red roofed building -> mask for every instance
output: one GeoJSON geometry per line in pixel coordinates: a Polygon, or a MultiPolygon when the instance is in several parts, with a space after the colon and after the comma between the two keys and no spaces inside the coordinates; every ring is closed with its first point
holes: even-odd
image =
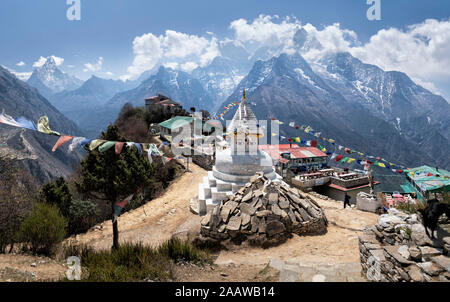
{"type": "Polygon", "coordinates": [[[282,171],[286,169],[290,169],[295,174],[306,172],[318,171],[323,168],[327,167],[327,155],[315,147],[301,147],[295,144],[283,144],[281,145],[259,145],[260,149],[268,153],[271,157],[275,165],[279,167],[282,171]]]}

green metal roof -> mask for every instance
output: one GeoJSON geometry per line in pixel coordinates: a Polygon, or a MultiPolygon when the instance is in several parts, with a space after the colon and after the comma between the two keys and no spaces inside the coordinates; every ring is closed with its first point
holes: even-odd
{"type": "Polygon", "coordinates": [[[427,166],[418,167],[405,170],[404,173],[423,191],[439,191],[443,190],[450,191],[450,172],[442,169],[437,170],[434,168],[427,166]]]}
{"type": "Polygon", "coordinates": [[[418,193],[416,189],[409,183],[405,183],[405,184],[399,186],[402,188],[403,192],[408,194],[413,193],[418,193]]]}
{"type": "Polygon", "coordinates": [[[192,123],[194,119],[193,117],[185,116],[177,116],[158,124],[160,125],[159,126],[173,130],[181,127],[187,124],[188,124],[192,123]]]}

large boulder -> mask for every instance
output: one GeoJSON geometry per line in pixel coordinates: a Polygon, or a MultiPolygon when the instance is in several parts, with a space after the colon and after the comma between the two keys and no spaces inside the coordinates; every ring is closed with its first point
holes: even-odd
{"type": "Polygon", "coordinates": [[[398,224],[402,224],[403,222],[403,220],[397,216],[388,214],[382,214],[378,219],[378,224],[384,228],[391,227],[389,226],[394,226],[398,224]]]}

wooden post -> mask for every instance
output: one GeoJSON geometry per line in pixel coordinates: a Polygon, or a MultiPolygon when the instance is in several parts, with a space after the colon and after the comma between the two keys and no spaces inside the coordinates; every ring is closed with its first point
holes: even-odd
{"type": "Polygon", "coordinates": [[[372,195],[373,197],[374,191],[374,184],[372,172],[372,168],[370,164],[369,167],[369,181],[370,191],[370,195],[372,195]]]}
{"type": "Polygon", "coordinates": [[[114,201],[111,205],[112,211],[113,221],[112,219],[113,229],[113,244],[112,248],[115,249],[117,249],[119,245],[119,240],[118,223],[118,218],[119,217],[115,218],[114,213],[114,206],[115,202],[114,201]]]}

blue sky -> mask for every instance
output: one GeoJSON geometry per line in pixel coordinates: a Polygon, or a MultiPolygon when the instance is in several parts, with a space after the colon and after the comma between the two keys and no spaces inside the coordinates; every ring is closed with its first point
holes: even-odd
{"type": "MultiPolygon", "coordinates": [[[[280,19],[272,19],[267,22],[280,23],[287,16],[295,17],[302,26],[309,23],[319,30],[336,23],[340,24],[339,30],[350,30],[356,34],[358,43],[364,46],[370,42],[370,38],[379,34],[380,30],[394,28],[402,32],[407,32],[410,25],[421,24],[427,19],[435,19],[444,32],[450,17],[450,0],[419,1],[405,0],[381,0],[381,21],[369,21],[366,17],[366,12],[369,7],[364,0],[350,0],[346,1],[326,0],[317,1],[309,0],[270,0],[185,1],[121,0],[81,0],[81,21],[70,21],[65,17],[68,6],[65,0],[1,0],[0,5],[0,63],[17,72],[29,72],[33,69],[32,65],[41,57],[53,55],[64,59],[61,69],[86,80],[93,72],[100,76],[117,78],[130,73],[129,69],[136,57],[136,48],[132,46],[135,39],[149,33],[156,37],[165,35],[166,30],[206,38],[209,42],[212,36],[219,40],[227,38],[237,39],[238,28],[231,29],[230,25],[234,20],[243,19],[250,24],[261,14],[270,16],[279,15],[280,19]],[[85,64],[91,64],[88,69],[85,64]]],[[[450,96],[449,82],[450,76],[439,71],[428,70],[422,74],[407,64],[397,64],[398,58],[383,58],[389,55],[390,50],[385,50],[380,56],[385,68],[400,69],[430,88],[434,87],[445,95],[450,96]]],[[[362,59],[371,63],[379,63],[380,58],[376,58],[375,42],[363,49],[355,49],[362,59]],[[369,54],[362,54],[366,49],[369,54]]],[[[446,69],[448,55],[443,59],[441,53],[446,50],[444,45],[434,59],[446,69]]],[[[439,26],[430,24],[417,30],[437,37],[438,33],[430,32],[439,26]]],[[[378,35],[389,43],[389,37],[378,35]]],[[[200,58],[195,64],[202,64],[200,58]]],[[[415,50],[406,48],[406,52],[415,50]]],[[[253,43],[249,40],[242,43],[253,43]]]]}

